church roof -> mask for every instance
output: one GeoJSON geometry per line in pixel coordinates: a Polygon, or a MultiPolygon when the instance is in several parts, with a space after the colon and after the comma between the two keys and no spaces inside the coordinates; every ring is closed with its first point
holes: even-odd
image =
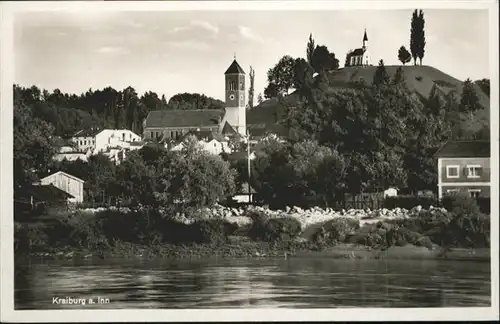
{"type": "Polygon", "coordinates": [[[366,31],[366,29],[364,33],[363,41],[368,41],[368,39],[366,31]]]}
{"type": "Polygon", "coordinates": [[[245,73],[241,67],[235,59],[226,71],[225,74],[245,74],[245,73]]]}
{"type": "Polygon", "coordinates": [[[164,110],[150,111],[146,119],[145,128],[155,128],[178,127],[199,127],[218,126],[225,113],[224,110],[208,109],[204,109],[202,110],[164,110]]]}
{"type": "Polygon", "coordinates": [[[350,56],[356,56],[363,55],[364,53],[364,49],[362,48],[359,48],[355,49],[347,55],[350,56]]]}

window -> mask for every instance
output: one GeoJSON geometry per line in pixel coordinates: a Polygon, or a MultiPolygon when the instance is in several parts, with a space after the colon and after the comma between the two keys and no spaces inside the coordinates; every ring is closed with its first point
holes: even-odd
{"type": "Polygon", "coordinates": [[[447,178],[459,178],[459,166],[457,165],[449,165],[447,166],[446,167],[446,172],[447,178]]]}
{"type": "Polygon", "coordinates": [[[174,138],[174,133],[172,130],[170,133],[170,138],[174,138]]]}
{"type": "Polygon", "coordinates": [[[458,193],[458,189],[447,189],[446,192],[449,196],[450,195],[458,193]]]}
{"type": "Polygon", "coordinates": [[[478,178],[482,175],[481,174],[482,169],[480,165],[467,165],[467,177],[470,178],[478,178]]]}
{"type": "Polygon", "coordinates": [[[150,134],[151,132],[150,137],[153,138],[153,132],[151,130],[150,134]]]}
{"type": "Polygon", "coordinates": [[[479,189],[470,189],[468,190],[470,197],[474,198],[478,198],[480,196],[481,190],[479,189]]]}
{"type": "Polygon", "coordinates": [[[242,82],[240,82],[240,90],[244,90],[244,83],[242,82]]]}
{"type": "Polygon", "coordinates": [[[229,90],[236,90],[236,83],[235,81],[231,81],[229,85],[229,90]]]}

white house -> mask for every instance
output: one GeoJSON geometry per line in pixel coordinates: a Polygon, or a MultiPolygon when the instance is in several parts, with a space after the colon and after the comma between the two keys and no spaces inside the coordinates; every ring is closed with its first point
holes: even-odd
{"type": "Polygon", "coordinates": [[[42,185],[47,185],[51,184],[76,198],[70,200],[74,202],[83,202],[83,187],[84,181],[76,177],[61,171],[59,171],[44,178],[40,181],[42,185]]]}
{"type": "Polygon", "coordinates": [[[387,189],[384,192],[384,198],[389,197],[394,197],[398,195],[398,190],[395,188],[392,187],[387,189]]]}
{"type": "Polygon", "coordinates": [[[129,130],[125,130],[105,129],[95,135],[95,148],[98,152],[107,150],[108,147],[120,147],[124,148],[126,147],[130,147],[130,143],[135,142],[141,142],[141,137],[129,130]]]}
{"type": "Polygon", "coordinates": [[[106,129],[92,128],[89,130],[80,130],[70,139],[75,144],[77,151],[88,151],[89,149],[96,153],[106,151],[108,147],[125,147],[130,146],[130,143],[135,142],[141,142],[141,137],[129,130],[123,129],[106,129]]]}
{"type": "Polygon", "coordinates": [[[232,198],[234,200],[238,202],[243,203],[243,202],[248,203],[253,201],[253,195],[257,192],[246,182],[244,182],[240,187],[232,198]]]}
{"type": "Polygon", "coordinates": [[[102,131],[97,128],[93,128],[85,130],[81,130],[76,133],[71,137],[71,141],[75,144],[77,152],[78,151],[86,151],[89,149],[93,149],[95,146],[95,137],[100,131],[102,131]]]}
{"type": "MultiPolygon", "coordinates": [[[[192,136],[197,139],[197,144],[204,150],[209,153],[214,155],[218,155],[224,152],[227,153],[231,153],[232,151],[229,145],[229,139],[220,134],[213,132],[194,131],[190,131],[183,136],[182,140],[178,143],[174,144],[171,149],[173,151],[179,151],[185,148],[185,143],[188,137],[192,136]]],[[[168,148],[169,144],[166,144],[167,149],[168,148]]]]}
{"type": "Polygon", "coordinates": [[[59,153],[54,155],[53,159],[57,161],[61,161],[65,160],[70,161],[75,161],[79,159],[83,161],[87,161],[88,157],[88,154],[84,153],[76,152],[67,152],[63,153],[59,153]]]}

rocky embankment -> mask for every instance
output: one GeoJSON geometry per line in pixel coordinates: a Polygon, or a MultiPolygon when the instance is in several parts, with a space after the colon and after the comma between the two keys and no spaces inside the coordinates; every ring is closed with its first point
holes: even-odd
{"type": "MultiPolygon", "coordinates": [[[[181,214],[176,215],[174,218],[180,222],[187,224],[191,223],[196,219],[223,219],[231,223],[235,223],[241,226],[248,224],[252,222],[250,215],[253,213],[259,213],[265,215],[270,218],[289,217],[296,218],[301,224],[303,230],[311,225],[318,224],[340,217],[347,217],[353,219],[358,220],[361,226],[368,224],[386,220],[411,218],[417,216],[420,212],[425,211],[421,206],[417,206],[409,210],[404,208],[369,210],[356,209],[342,210],[338,211],[330,208],[325,209],[317,207],[306,209],[302,209],[298,207],[287,208],[284,210],[272,210],[258,206],[251,206],[244,208],[231,208],[220,205],[213,206],[215,207],[200,209],[197,216],[189,218],[181,214]]],[[[430,206],[429,211],[432,213],[445,213],[447,209],[430,206]]],[[[127,213],[131,211],[129,208],[121,208],[111,207],[110,210],[119,210],[120,212],[127,213]]],[[[81,211],[88,212],[96,212],[105,211],[103,207],[98,209],[86,209],[81,211]]]]}

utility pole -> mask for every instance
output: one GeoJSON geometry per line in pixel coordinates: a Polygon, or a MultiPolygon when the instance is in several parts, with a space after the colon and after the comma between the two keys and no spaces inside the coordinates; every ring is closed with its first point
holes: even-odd
{"type": "Polygon", "coordinates": [[[252,202],[251,191],[250,181],[251,173],[250,153],[250,134],[248,130],[247,131],[247,137],[246,135],[247,141],[247,160],[248,176],[248,180],[247,182],[249,202],[250,203],[252,202]]]}

